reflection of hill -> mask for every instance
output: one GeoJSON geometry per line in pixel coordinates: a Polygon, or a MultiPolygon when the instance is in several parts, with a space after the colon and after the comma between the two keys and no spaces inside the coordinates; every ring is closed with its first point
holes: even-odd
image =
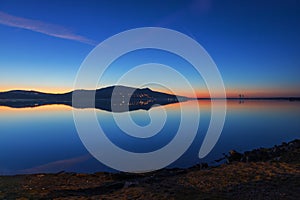
{"type": "MultiPolygon", "coordinates": [[[[179,101],[167,100],[145,101],[146,100],[135,101],[131,101],[128,107],[128,104],[119,104],[111,105],[111,101],[109,100],[99,100],[95,102],[95,107],[97,109],[103,110],[111,112],[123,112],[137,110],[141,109],[146,110],[150,110],[153,106],[158,105],[165,105],[173,103],[177,103],[179,101]]],[[[2,101],[0,98],[0,106],[5,106],[14,108],[18,108],[35,107],[46,105],[50,105],[59,104],[71,106],[75,108],[95,108],[84,103],[76,106],[73,106],[71,101],[46,101],[30,100],[26,101],[20,100],[12,100],[2,101]]]]}
{"type": "MultiPolygon", "coordinates": [[[[112,112],[123,112],[137,110],[141,109],[144,110],[148,110],[157,105],[165,105],[179,102],[176,100],[160,100],[150,101],[144,100],[134,101],[130,101],[129,105],[127,104],[111,104],[111,101],[107,100],[101,100],[95,102],[95,108],[97,109],[104,110],[112,112]]],[[[82,104],[78,106],[74,106],[72,107],[79,108],[90,108],[90,106],[83,104],[82,104]]]]}
{"type": "Polygon", "coordinates": [[[113,86],[105,88],[96,90],[96,92],[91,90],[78,90],[62,94],[54,94],[44,93],[33,91],[26,91],[18,90],[0,93],[0,105],[18,108],[27,107],[34,107],[44,105],[58,104],[62,104],[72,106],[76,108],[95,108],[108,111],[119,112],[142,109],[148,110],[156,104],[163,105],[174,103],[187,100],[186,97],[179,96],[177,97],[174,95],[153,91],[148,88],[142,89],[138,89],[129,87],[121,86],[113,86]],[[95,96],[95,104],[89,100],[95,96]],[[72,102],[72,97],[76,97],[76,101],[72,102]]]}

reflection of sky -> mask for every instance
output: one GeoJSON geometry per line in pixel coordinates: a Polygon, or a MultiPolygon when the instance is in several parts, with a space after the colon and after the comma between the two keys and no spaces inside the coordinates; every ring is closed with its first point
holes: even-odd
{"type": "MultiPolygon", "coordinates": [[[[262,95],[274,96],[283,95],[287,96],[294,95],[300,96],[299,89],[299,74],[300,30],[299,26],[300,10],[299,2],[290,0],[284,1],[229,1],[231,2],[205,0],[201,1],[191,0],[174,2],[170,0],[161,2],[157,0],[152,1],[75,1],[54,1],[46,0],[42,2],[34,0],[23,2],[14,0],[1,2],[0,15],[0,30],[1,34],[0,43],[0,70],[1,90],[20,89],[33,89],[45,91],[58,92],[71,90],[78,69],[81,63],[87,55],[94,47],[94,45],[119,32],[133,28],[149,26],[159,26],[173,29],[188,35],[203,45],[216,63],[222,75],[229,94],[236,97],[239,92],[249,96],[262,95]]],[[[197,81],[187,66],[181,69],[188,77],[196,88],[206,91],[201,81],[197,81]]],[[[123,70],[123,65],[130,65],[132,62],[126,62],[110,72],[111,80],[107,80],[104,84],[112,83],[116,73],[123,70]]],[[[172,58],[166,55],[156,58],[172,64],[172,58]]],[[[140,57],[146,61],[152,54],[148,52],[140,57]]],[[[179,86],[180,91],[184,92],[184,88],[179,86]]],[[[173,79],[165,74],[165,78],[173,79]]]]}
{"type": "MultiPolygon", "coordinates": [[[[35,172],[57,172],[62,170],[84,172],[105,171],[112,170],[98,162],[90,156],[77,135],[72,116],[71,108],[66,106],[56,105],[33,108],[17,109],[4,107],[0,107],[0,174],[35,172]]],[[[238,101],[228,101],[228,109],[224,129],[218,142],[210,154],[200,162],[209,161],[220,157],[231,149],[242,151],[260,147],[269,147],[284,141],[289,141],[299,137],[300,130],[300,126],[298,122],[300,117],[300,102],[276,101],[245,101],[243,104],[238,101]]],[[[180,104],[170,104],[163,107],[168,114],[166,125],[161,132],[149,138],[145,139],[134,138],[121,132],[119,128],[113,122],[111,113],[104,111],[96,111],[100,123],[107,132],[107,136],[116,144],[125,149],[137,152],[144,152],[161,148],[171,140],[176,132],[180,118],[180,104]]],[[[199,149],[207,129],[210,118],[210,101],[199,101],[200,115],[199,129],[196,138],[191,146],[188,150],[181,158],[171,165],[173,167],[187,167],[199,162],[198,155],[199,149]]],[[[148,112],[143,110],[138,110],[131,112],[132,119],[140,126],[146,126],[150,122],[148,112]]],[[[196,101],[190,101],[181,104],[183,109],[190,112],[197,106],[196,101]]],[[[153,111],[153,116],[161,117],[155,114],[155,109],[161,109],[162,107],[156,107],[153,111]]],[[[188,129],[185,134],[190,134],[188,129]]]]}
{"type": "MultiPolygon", "coordinates": [[[[105,133],[114,133],[112,134],[107,134],[107,137],[116,145],[126,150],[134,152],[145,152],[154,151],[161,148],[171,141],[175,135],[179,125],[180,119],[180,110],[176,109],[176,112],[172,111],[171,114],[167,107],[166,111],[168,115],[163,127],[159,132],[153,136],[149,138],[139,138],[131,136],[122,131],[119,127],[116,126],[112,113],[105,113],[105,118],[101,112],[99,116],[100,124],[103,129],[105,133]]],[[[144,126],[150,124],[149,113],[146,111],[132,111],[131,116],[134,122],[140,126],[144,126]]],[[[152,117],[160,118],[161,116],[156,115],[154,111],[159,111],[159,108],[155,108],[152,114],[152,117]]],[[[122,115],[122,113],[113,113],[117,115],[122,115]]],[[[143,132],[140,133],[142,136],[143,132]]]]}

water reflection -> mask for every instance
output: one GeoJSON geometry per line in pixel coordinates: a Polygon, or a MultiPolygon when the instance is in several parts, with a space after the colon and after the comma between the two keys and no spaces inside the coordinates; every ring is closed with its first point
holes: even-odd
{"type": "MultiPolygon", "coordinates": [[[[260,147],[268,147],[295,139],[300,137],[300,101],[250,101],[246,100],[241,104],[237,101],[228,101],[226,122],[220,138],[212,152],[201,161],[198,157],[199,149],[207,130],[210,119],[210,111],[211,103],[207,100],[167,104],[152,108],[153,116],[159,118],[158,109],[165,109],[167,113],[167,121],[163,129],[156,135],[147,139],[132,138],[117,127],[111,113],[100,109],[95,110],[100,123],[106,131],[110,140],[124,149],[135,152],[146,152],[161,148],[171,140],[176,133],[180,120],[181,109],[191,111],[198,105],[200,109],[200,119],[198,133],[193,143],[183,156],[168,167],[188,167],[199,162],[207,162],[213,165],[215,159],[220,158],[222,154],[232,149],[239,151],[244,151],[260,147]]],[[[43,172],[57,172],[62,170],[80,172],[113,171],[90,156],[77,135],[73,120],[72,109],[69,105],[48,105],[23,108],[13,108],[5,106],[0,106],[0,174],[32,173],[43,172]]],[[[130,112],[133,121],[143,127],[150,123],[148,109],[139,109],[130,112]]]]}
{"type": "MultiPolygon", "coordinates": [[[[63,105],[70,106],[76,108],[94,108],[107,111],[114,112],[124,112],[138,110],[142,109],[143,110],[149,110],[154,106],[161,105],[165,105],[174,103],[178,103],[177,98],[155,99],[132,99],[128,100],[124,99],[114,99],[110,100],[104,99],[97,99],[94,103],[86,100],[78,101],[74,104],[70,101],[56,101],[50,102],[52,101],[30,100],[26,101],[26,100],[7,101],[1,100],[0,102],[0,106],[4,106],[14,108],[33,108],[42,106],[53,105],[63,105]]],[[[180,102],[186,101],[186,99],[181,99],[180,102]]]]}

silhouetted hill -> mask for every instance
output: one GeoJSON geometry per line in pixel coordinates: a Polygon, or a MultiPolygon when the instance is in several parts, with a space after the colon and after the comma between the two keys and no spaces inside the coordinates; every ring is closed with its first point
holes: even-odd
{"type": "MultiPolygon", "coordinates": [[[[154,91],[148,88],[144,88],[142,89],[123,86],[112,86],[104,88],[97,89],[95,93],[95,99],[111,99],[112,97],[117,98],[125,98],[129,97],[132,99],[174,99],[177,97],[173,95],[160,92],[154,91]]],[[[77,93],[88,94],[95,92],[91,90],[77,90],[70,92],[61,94],[45,93],[36,91],[16,90],[11,90],[13,91],[0,92],[0,99],[13,100],[52,100],[50,101],[57,100],[72,101],[72,97],[73,93],[77,93]]],[[[180,98],[187,98],[182,96],[178,96],[180,98]]]]}
{"type": "Polygon", "coordinates": [[[11,90],[13,91],[1,92],[0,93],[0,99],[11,100],[56,100],[54,99],[59,100],[64,99],[68,100],[71,96],[69,91],[69,93],[61,94],[56,94],[46,93],[35,91],[16,90],[11,90]]]}
{"type": "Polygon", "coordinates": [[[0,105],[19,108],[24,107],[33,107],[42,105],[57,104],[63,104],[71,106],[78,108],[96,108],[109,111],[120,112],[131,110],[144,109],[149,110],[153,105],[158,104],[163,105],[171,103],[175,103],[179,101],[184,101],[188,99],[188,98],[181,96],[177,96],[160,92],[154,91],[148,88],[142,88],[142,89],[123,86],[112,86],[104,88],[98,89],[96,91],[90,90],[76,90],[71,92],[60,94],[56,94],[46,93],[35,91],[30,91],[16,90],[5,92],[0,92],[0,105]],[[95,104],[93,105],[90,97],[94,94],[95,96],[95,104]],[[72,104],[72,98],[73,96],[77,98],[77,102],[72,104]]]}

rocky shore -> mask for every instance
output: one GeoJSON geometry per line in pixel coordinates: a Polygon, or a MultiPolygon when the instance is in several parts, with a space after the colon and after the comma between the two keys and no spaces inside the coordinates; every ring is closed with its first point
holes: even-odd
{"type": "Polygon", "coordinates": [[[198,164],[188,169],[166,169],[154,172],[142,174],[118,173],[114,174],[110,173],[100,173],[88,174],[68,173],[62,172],[55,174],[41,174],[6,176],[0,176],[0,199],[92,199],[300,199],[300,140],[295,140],[288,143],[283,143],[270,148],[261,148],[241,153],[233,150],[217,161],[226,160],[226,163],[215,166],[209,166],[205,163],[198,164]]]}

